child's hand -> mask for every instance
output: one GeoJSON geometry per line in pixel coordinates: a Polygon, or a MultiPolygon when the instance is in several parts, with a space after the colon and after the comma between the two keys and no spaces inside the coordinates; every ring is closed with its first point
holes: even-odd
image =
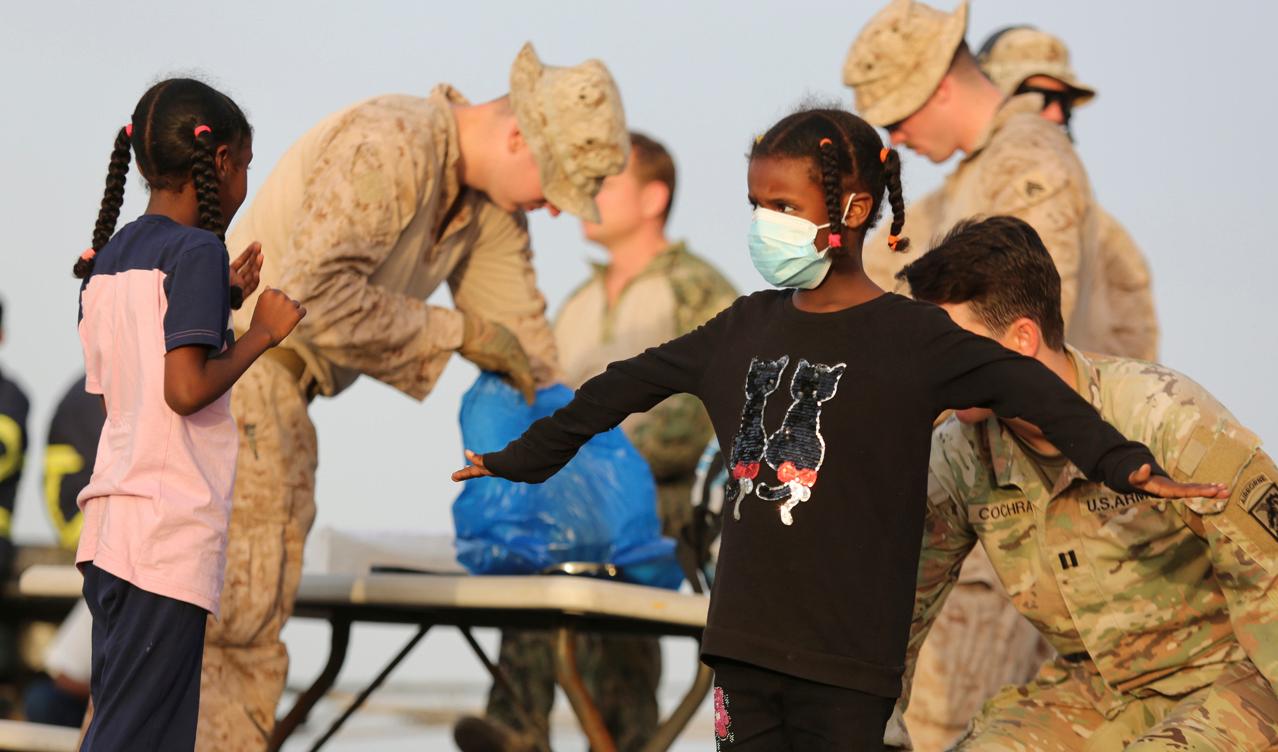
{"type": "Polygon", "coordinates": [[[255,292],[260,281],[260,273],[263,261],[263,256],[260,243],[256,242],[251,243],[239,257],[230,263],[230,285],[241,289],[243,298],[247,298],[255,292]]]}
{"type": "Polygon", "coordinates": [[[281,343],[306,314],[305,308],[278,289],[267,287],[257,299],[250,326],[250,331],[256,329],[267,336],[272,347],[281,343]]]}
{"type": "Polygon", "coordinates": [[[1164,498],[1182,498],[1193,497],[1216,498],[1228,498],[1230,493],[1228,486],[1224,484],[1189,484],[1177,482],[1167,477],[1153,475],[1150,464],[1144,464],[1136,471],[1130,474],[1129,481],[1134,487],[1149,495],[1164,498]]]}
{"type": "Polygon", "coordinates": [[[468,461],[473,464],[453,473],[451,477],[452,481],[457,482],[461,482],[480,477],[490,477],[494,474],[486,468],[484,464],[483,455],[477,454],[470,450],[465,450],[465,455],[468,461]]]}

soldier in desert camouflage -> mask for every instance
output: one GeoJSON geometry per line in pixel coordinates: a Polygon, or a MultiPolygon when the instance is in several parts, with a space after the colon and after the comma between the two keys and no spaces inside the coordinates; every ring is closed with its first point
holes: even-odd
{"type": "MultiPolygon", "coordinates": [[[[1070,62],[1069,50],[1062,40],[1046,32],[1027,26],[1014,26],[995,32],[983,43],[977,56],[981,68],[1006,97],[1036,92],[1043,97],[1044,105],[1040,115],[1064,128],[1072,139],[1071,120],[1074,109],[1090,103],[1097,95],[1093,88],[1079,82],[1070,62]]],[[[1107,299],[1112,313],[1109,353],[1146,360],[1158,360],[1159,327],[1153,298],[1152,281],[1147,260],[1126,229],[1108,212],[1098,206],[1100,256],[1108,289],[1107,299]]]]}
{"type": "MultiPolygon", "coordinates": [[[[564,68],[543,65],[530,45],[523,47],[511,69],[509,95],[475,106],[445,83],[426,97],[390,95],[373,98],[329,116],[286,151],[229,237],[232,248],[260,240],[265,256],[261,287],[285,286],[308,307],[308,323],[246,373],[232,393],[232,407],[241,435],[220,620],[209,624],[204,658],[198,747],[213,752],[265,749],[287,672],[288,655],[278,635],[291,612],[300,577],[303,546],[315,513],[316,438],[307,405],[317,395],[333,397],[367,374],[419,400],[428,395],[454,352],[485,370],[501,372],[531,400],[534,388],[558,381],[556,350],[532,267],[525,212],[544,207],[595,220],[594,196],[605,177],[620,172],[630,151],[620,97],[606,66],[595,60],[564,68]],[[449,284],[456,310],[424,302],[443,283],[449,284]]],[[[239,330],[248,318],[235,318],[239,330]]]]}

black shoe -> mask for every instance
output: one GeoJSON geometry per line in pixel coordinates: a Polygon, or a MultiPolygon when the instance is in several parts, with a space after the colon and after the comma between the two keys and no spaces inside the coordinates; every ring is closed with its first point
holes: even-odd
{"type": "Polygon", "coordinates": [[[454,741],[461,752],[536,752],[536,746],[531,739],[510,729],[500,722],[483,717],[465,716],[454,725],[454,741]]]}

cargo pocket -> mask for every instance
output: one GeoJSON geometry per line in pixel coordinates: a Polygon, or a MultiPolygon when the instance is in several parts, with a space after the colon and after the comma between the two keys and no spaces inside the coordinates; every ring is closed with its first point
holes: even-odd
{"type": "Polygon", "coordinates": [[[248,526],[236,527],[233,521],[228,541],[226,573],[221,600],[220,620],[209,624],[209,641],[222,646],[239,647],[274,644],[278,638],[284,579],[284,525],[258,519],[248,526]]]}

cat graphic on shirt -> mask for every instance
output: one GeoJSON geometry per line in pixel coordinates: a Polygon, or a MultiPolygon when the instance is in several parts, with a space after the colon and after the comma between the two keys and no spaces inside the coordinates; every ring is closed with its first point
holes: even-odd
{"type": "Polygon", "coordinates": [[[793,525],[792,508],[809,499],[823,461],[826,447],[820,428],[821,405],[835,396],[841,378],[846,370],[846,364],[826,365],[801,359],[791,380],[790,391],[793,401],[786,413],[782,426],[766,439],[765,460],[776,472],[780,485],[759,484],[755,494],[763,500],[784,502],[778,510],[784,525],[793,525]]]}
{"type": "Polygon", "coordinates": [[[725,498],[734,500],[734,519],[740,520],[740,501],[754,490],[754,481],[758,474],[767,444],[767,435],[763,424],[764,412],[768,397],[778,388],[783,374],[789,362],[789,356],[784,355],[775,360],[752,359],[747,375],[745,387],[746,401],[742,409],[739,428],[734,440],[728,464],[730,475],[725,488],[725,498]]]}

